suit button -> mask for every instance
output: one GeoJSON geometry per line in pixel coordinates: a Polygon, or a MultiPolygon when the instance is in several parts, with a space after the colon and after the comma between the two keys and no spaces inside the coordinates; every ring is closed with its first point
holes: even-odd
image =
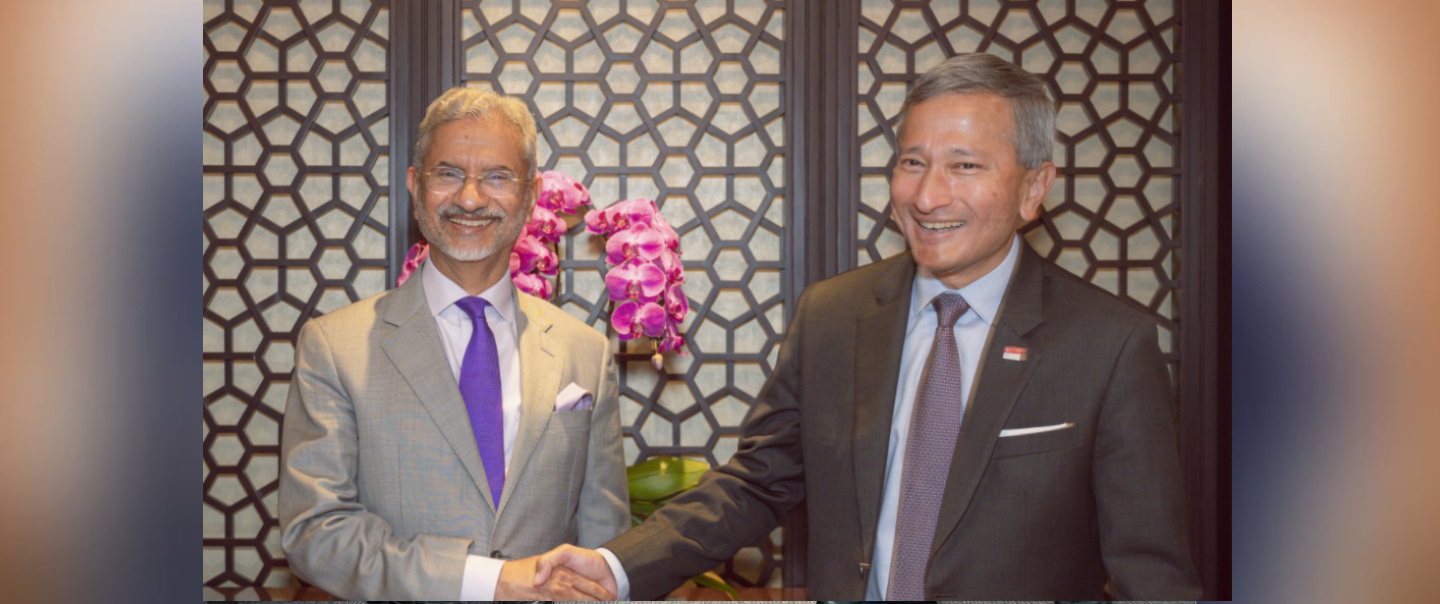
{"type": "Polygon", "coordinates": [[[507,559],[500,550],[494,550],[490,553],[489,557],[496,559],[507,559]]]}

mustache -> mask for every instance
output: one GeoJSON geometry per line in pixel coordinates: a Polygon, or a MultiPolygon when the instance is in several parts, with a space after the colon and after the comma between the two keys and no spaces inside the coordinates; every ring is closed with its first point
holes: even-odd
{"type": "Polygon", "coordinates": [[[481,208],[471,212],[466,212],[457,206],[449,205],[442,208],[436,212],[437,217],[441,219],[456,218],[454,217],[473,219],[487,219],[506,220],[509,216],[504,212],[496,208],[481,208]]]}

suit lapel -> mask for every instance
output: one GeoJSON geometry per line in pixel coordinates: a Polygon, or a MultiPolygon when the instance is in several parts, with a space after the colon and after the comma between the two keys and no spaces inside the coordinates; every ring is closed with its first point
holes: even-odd
{"type": "Polygon", "coordinates": [[[381,313],[385,321],[397,327],[397,333],[383,345],[385,352],[432,418],[446,441],[454,451],[476,487],[489,502],[491,496],[468,413],[444,352],[435,320],[428,310],[422,284],[422,275],[417,273],[403,285],[386,298],[387,306],[381,313]]]}
{"type": "Polygon", "coordinates": [[[966,410],[948,476],[946,491],[939,514],[931,555],[938,551],[960,522],[990,461],[999,434],[1043,354],[1025,336],[1040,323],[1043,277],[1040,257],[1022,242],[1018,266],[1006,293],[991,336],[984,353],[973,398],[966,410]],[[1010,361],[1003,359],[1003,348],[1012,346],[1030,349],[1026,361],[1010,361]]]}
{"type": "Polygon", "coordinates": [[[866,555],[871,554],[882,499],[895,397],[909,309],[914,270],[913,262],[907,253],[887,261],[892,264],[873,285],[875,306],[857,317],[853,367],[855,377],[852,451],[861,537],[866,555]]]}
{"type": "Polygon", "coordinates": [[[565,361],[561,345],[550,332],[552,324],[546,315],[544,306],[528,296],[516,292],[516,317],[520,358],[522,406],[520,421],[498,513],[502,512],[514,493],[526,466],[553,412],[555,399],[559,392],[561,371],[565,361]]]}

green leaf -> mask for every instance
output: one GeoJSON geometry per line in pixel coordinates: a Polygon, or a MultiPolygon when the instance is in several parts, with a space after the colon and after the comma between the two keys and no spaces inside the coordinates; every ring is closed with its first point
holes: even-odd
{"type": "Polygon", "coordinates": [[[703,574],[693,577],[692,581],[699,586],[704,587],[712,588],[726,593],[729,599],[733,601],[738,599],[738,593],[722,578],[715,571],[710,571],[703,574]]]}
{"type": "Polygon", "coordinates": [[[653,502],[662,500],[693,487],[709,467],[706,462],[694,459],[679,457],[657,457],[631,466],[626,470],[631,501],[644,501],[653,502]]]}
{"type": "Polygon", "coordinates": [[[631,505],[631,513],[643,519],[652,514],[664,504],[664,501],[656,502],[652,502],[632,500],[631,505]]]}

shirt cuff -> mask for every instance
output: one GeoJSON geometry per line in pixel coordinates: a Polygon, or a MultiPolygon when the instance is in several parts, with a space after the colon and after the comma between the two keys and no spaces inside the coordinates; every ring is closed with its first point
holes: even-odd
{"type": "Polygon", "coordinates": [[[465,601],[493,601],[504,560],[474,555],[467,555],[466,561],[462,577],[460,600],[465,601]]]}
{"type": "Polygon", "coordinates": [[[622,565],[614,553],[603,547],[596,550],[606,561],[616,581],[616,595],[618,600],[629,600],[630,588],[628,577],[622,565]]]}

